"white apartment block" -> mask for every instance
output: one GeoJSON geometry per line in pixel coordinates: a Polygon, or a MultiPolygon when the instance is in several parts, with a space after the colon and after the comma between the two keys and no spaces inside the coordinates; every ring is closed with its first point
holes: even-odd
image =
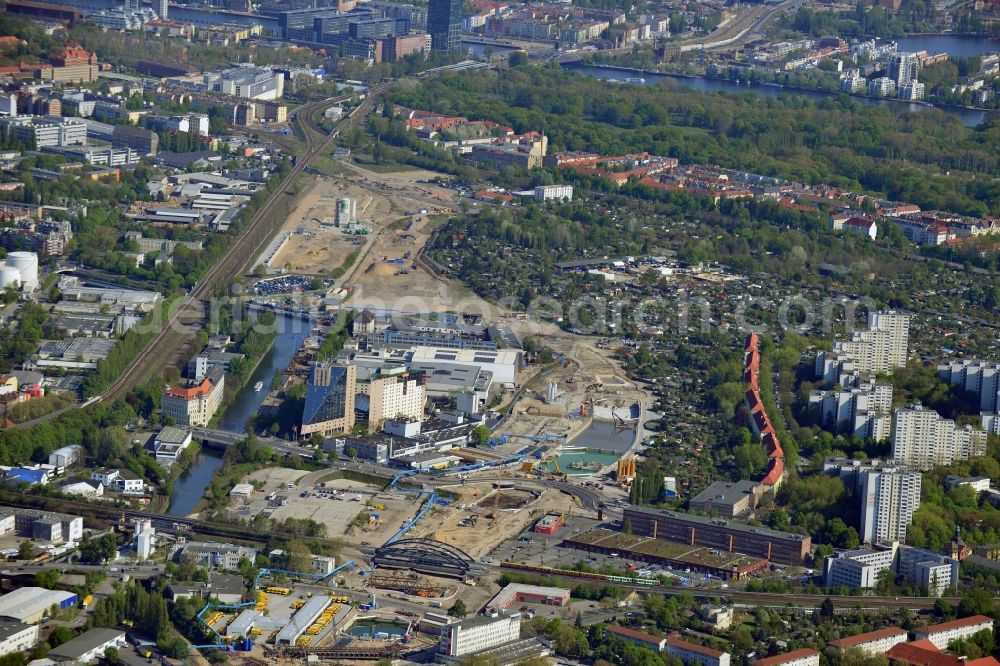
{"type": "Polygon", "coordinates": [[[808,648],[802,648],[790,652],[752,661],[750,666],[820,666],[819,653],[815,650],[808,648]]]}
{"type": "Polygon", "coordinates": [[[878,581],[878,574],[887,569],[897,573],[908,581],[916,584],[930,596],[940,596],[959,582],[959,562],[955,559],[925,550],[903,545],[895,542],[879,544],[872,548],[864,548],[836,554],[825,561],[825,583],[827,587],[845,586],[853,590],[874,588],[878,581]]]}
{"type": "Polygon", "coordinates": [[[6,135],[15,137],[26,145],[35,149],[46,147],[62,147],[74,145],[87,145],[87,126],[83,120],[70,118],[33,116],[0,118],[0,128],[6,135]]]}
{"type": "Polygon", "coordinates": [[[460,657],[472,654],[520,639],[520,628],[521,614],[513,613],[494,618],[480,616],[467,619],[443,627],[438,650],[447,657],[460,657]]]}
{"type": "Polygon", "coordinates": [[[546,185],[544,186],[536,186],[534,190],[534,200],[543,202],[551,200],[572,200],[573,196],[573,185],[546,185]]]}
{"type": "Polygon", "coordinates": [[[957,359],[947,363],[939,364],[937,370],[940,377],[951,384],[959,386],[965,391],[977,394],[980,400],[980,412],[1000,412],[1000,362],[992,362],[974,359],[957,359]]]}
{"type": "Polygon", "coordinates": [[[928,626],[915,630],[915,640],[930,640],[938,649],[943,650],[953,641],[967,638],[981,631],[988,631],[992,632],[994,624],[991,618],[981,615],[976,615],[935,625],[928,626]]]}
{"type": "Polygon", "coordinates": [[[834,389],[829,391],[815,390],[810,393],[809,407],[824,428],[837,432],[845,432],[861,439],[878,441],[888,439],[891,434],[892,385],[877,385],[872,381],[863,384],[859,387],[834,389]]]}
{"type": "Polygon", "coordinates": [[[666,640],[666,654],[677,658],[687,666],[691,665],[700,666],[730,666],[731,656],[728,652],[723,652],[704,646],[685,641],[676,636],[668,636],[666,640]]]}
{"type": "Polygon", "coordinates": [[[1000,434],[1000,413],[992,412],[981,412],[980,417],[980,425],[982,429],[989,433],[1000,434]]]}
{"type": "Polygon", "coordinates": [[[861,524],[859,532],[863,542],[872,543],[883,541],[897,541],[905,542],[906,532],[914,514],[920,505],[921,476],[919,472],[900,467],[885,467],[885,468],[865,470],[860,473],[859,480],[861,504],[861,524]]]}
{"type": "Polygon", "coordinates": [[[867,329],[863,331],[854,331],[849,340],[834,342],[832,350],[817,354],[815,369],[817,376],[830,383],[842,383],[847,376],[853,382],[857,373],[888,373],[896,368],[905,366],[908,356],[909,328],[912,315],[896,311],[869,312],[867,329]]]}
{"type": "Polygon", "coordinates": [[[926,409],[918,404],[907,408],[896,410],[892,441],[892,455],[897,463],[921,470],[927,470],[938,465],[948,465],[958,460],[966,460],[986,453],[987,431],[972,428],[971,426],[957,427],[953,420],[943,418],[935,411],[926,409]]]}
{"type": "Polygon", "coordinates": [[[894,646],[908,641],[908,631],[898,627],[891,627],[831,641],[829,645],[840,651],[855,648],[868,655],[877,655],[884,654],[894,646]]]}

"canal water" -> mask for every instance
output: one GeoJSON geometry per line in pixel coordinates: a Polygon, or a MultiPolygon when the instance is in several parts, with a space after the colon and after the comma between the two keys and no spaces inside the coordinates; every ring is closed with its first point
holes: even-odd
{"type": "MultiPolygon", "coordinates": [[[[577,72],[605,80],[612,80],[624,83],[628,79],[642,78],[645,85],[655,85],[663,81],[672,81],[684,87],[703,92],[722,92],[744,94],[751,94],[761,97],[775,97],[802,96],[816,101],[837,96],[843,93],[789,89],[758,84],[744,85],[728,80],[684,77],[667,74],[638,73],[618,70],[600,66],[568,64],[564,68],[577,72]]],[[[852,96],[852,99],[862,104],[884,106],[901,111],[922,111],[938,108],[959,118],[966,127],[976,127],[994,114],[986,111],[937,107],[925,104],[918,104],[897,100],[852,96]]]]}
{"type": "MultiPolygon", "coordinates": [[[[273,346],[265,355],[244,388],[239,392],[219,422],[218,429],[236,432],[244,431],[251,416],[256,412],[267,395],[273,378],[287,367],[309,333],[311,324],[307,321],[291,317],[277,316],[275,322],[278,332],[273,346]],[[259,381],[263,382],[264,388],[257,393],[252,387],[259,381]]],[[[192,467],[176,482],[167,515],[185,516],[193,512],[222,463],[221,455],[215,450],[204,447],[192,467]]]]}

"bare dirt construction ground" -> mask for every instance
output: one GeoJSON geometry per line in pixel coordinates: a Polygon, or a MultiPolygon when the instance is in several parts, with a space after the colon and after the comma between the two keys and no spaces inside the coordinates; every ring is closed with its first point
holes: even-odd
{"type": "MultiPolygon", "coordinates": [[[[500,325],[511,326],[522,339],[528,337],[562,355],[564,360],[541,377],[535,369],[529,369],[522,379],[524,388],[519,394],[511,416],[497,432],[515,435],[565,435],[570,441],[591,424],[591,403],[599,412],[609,408],[621,413],[635,403],[650,404],[650,395],[644,388],[628,378],[619,361],[613,358],[615,351],[605,339],[568,334],[552,324],[506,316],[499,320],[500,325]],[[546,401],[548,381],[555,381],[561,395],[551,404],[546,401]]],[[[506,448],[517,449],[524,445],[524,440],[513,440],[506,448]]],[[[503,396],[505,405],[516,396],[512,391],[503,396]]]]}
{"type": "Polygon", "coordinates": [[[515,536],[548,511],[564,512],[579,511],[574,499],[555,490],[544,490],[538,498],[533,497],[523,505],[520,501],[525,492],[502,491],[496,524],[490,518],[493,506],[494,489],[492,484],[482,483],[448,488],[460,496],[447,507],[436,507],[410,532],[409,537],[429,537],[460,548],[477,560],[487,555],[501,543],[515,536]],[[521,504],[518,508],[502,508],[521,504]],[[471,516],[479,516],[473,522],[471,516]]]}

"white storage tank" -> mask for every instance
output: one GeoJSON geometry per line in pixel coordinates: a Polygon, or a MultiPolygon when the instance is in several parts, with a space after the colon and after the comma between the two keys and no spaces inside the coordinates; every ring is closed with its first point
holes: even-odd
{"type": "Polygon", "coordinates": [[[20,273],[21,284],[25,291],[31,291],[38,287],[38,258],[36,253],[21,251],[8,253],[6,266],[17,269],[20,273]]]}
{"type": "Polygon", "coordinates": [[[14,287],[16,289],[20,287],[21,279],[20,271],[16,268],[4,266],[5,267],[0,268],[0,290],[5,290],[10,287],[14,287]]]}

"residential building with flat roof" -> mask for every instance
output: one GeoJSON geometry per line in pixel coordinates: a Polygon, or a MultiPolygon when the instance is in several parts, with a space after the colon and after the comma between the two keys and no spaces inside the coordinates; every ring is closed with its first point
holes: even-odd
{"type": "Polygon", "coordinates": [[[916,629],[914,633],[916,640],[928,640],[939,649],[946,649],[951,642],[969,637],[981,631],[993,631],[994,622],[992,618],[982,615],[972,616],[916,629]]]}
{"type": "Polygon", "coordinates": [[[630,506],[624,510],[623,525],[627,521],[634,535],[648,536],[678,543],[712,548],[728,552],[735,552],[767,559],[775,563],[800,566],[811,547],[811,537],[752,526],[732,521],[713,519],[679,512],[630,506]]]}
{"type": "Polygon", "coordinates": [[[853,332],[849,340],[834,342],[832,350],[818,353],[815,368],[817,376],[830,383],[840,383],[842,376],[858,373],[887,373],[898,367],[905,366],[908,354],[909,327],[912,315],[896,311],[869,312],[867,330],[853,332]]]}
{"type": "Polygon", "coordinates": [[[819,666],[819,652],[813,649],[807,648],[800,649],[766,658],[758,659],[752,662],[750,666],[819,666]]]}
{"type": "Polygon", "coordinates": [[[877,584],[879,572],[889,569],[909,582],[916,584],[930,596],[940,596],[959,582],[959,563],[956,559],[933,552],[893,542],[879,544],[871,548],[865,548],[839,553],[828,558],[824,564],[826,587],[844,586],[853,589],[871,589],[877,584]]]}
{"type": "Polygon", "coordinates": [[[968,392],[975,393],[980,398],[980,412],[1000,412],[1000,362],[987,361],[976,359],[955,359],[945,363],[939,364],[937,368],[939,377],[953,385],[958,386],[968,392]]]}
{"type": "Polygon", "coordinates": [[[916,405],[896,410],[892,442],[892,454],[895,462],[921,470],[927,470],[939,465],[949,465],[956,461],[966,460],[986,453],[987,432],[968,425],[960,428],[953,420],[943,418],[935,411],[916,405]]]}
{"type": "Polygon", "coordinates": [[[862,542],[873,543],[884,541],[905,541],[907,529],[920,505],[921,476],[919,472],[902,467],[893,467],[866,469],[860,473],[861,524],[859,531],[862,542]]]}
{"type": "Polygon", "coordinates": [[[839,651],[855,648],[869,655],[875,655],[884,654],[893,647],[908,640],[908,632],[900,627],[890,627],[830,641],[829,645],[839,651]]]}

